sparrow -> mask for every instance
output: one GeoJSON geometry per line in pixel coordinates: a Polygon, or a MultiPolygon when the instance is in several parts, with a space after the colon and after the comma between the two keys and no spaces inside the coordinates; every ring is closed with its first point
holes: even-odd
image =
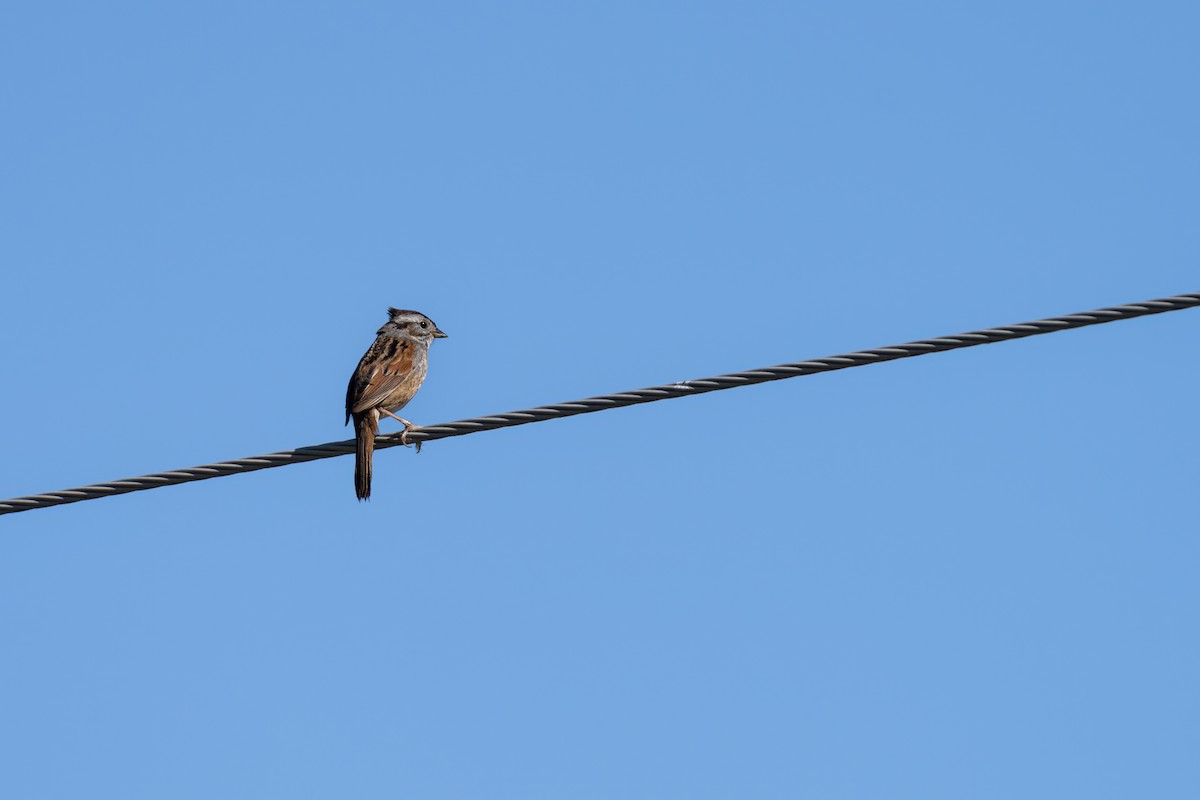
{"type": "Polygon", "coordinates": [[[356,440],[355,486],[359,501],[370,498],[374,442],[381,414],[389,416],[405,425],[400,442],[407,446],[407,435],[416,426],[392,412],[400,411],[414,397],[424,381],[427,373],[429,347],[434,339],[447,337],[428,316],[415,311],[388,308],[389,320],[377,332],[377,337],[360,361],[349,381],[346,399],[346,424],[353,418],[356,440]]]}

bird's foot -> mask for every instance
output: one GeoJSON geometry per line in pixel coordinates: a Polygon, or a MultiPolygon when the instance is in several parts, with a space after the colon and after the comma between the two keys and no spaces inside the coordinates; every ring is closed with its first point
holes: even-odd
{"type": "MultiPolygon", "coordinates": [[[[410,446],[408,439],[409,433],[416,427],[412,422],[408,421],[385,409],[380,409],[382,413],[395,419],[404,425],[404,430],[401,434],[400,439],[402,445],[407,447],[410,446]]],[[[422,443],[419,440],[411,444],[415,446],[417,454],[420,452],[422,443]]]]}
{"type": "MultiPolygon", "coordinates": [[[[415,428],[416,426],[410,422],[405,422],[405,429],[401,432],[400,440],[402,445],[407,447],[410,446],[408,439],[409,432],[415,428]]],[[[415,452],[420,454],[422,441],[417,441],[412,443],[411,443],[415,448],[415,452]]]]}

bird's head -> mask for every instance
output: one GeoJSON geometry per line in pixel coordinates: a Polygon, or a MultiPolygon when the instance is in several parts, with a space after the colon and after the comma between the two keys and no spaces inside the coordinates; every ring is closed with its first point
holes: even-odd
{"type": "Polygon", "coordinates": [[[447,334],[440,330],[434,322],[422,313],[416,311],[388,308],[390,320],[377,332],[428,344],[435,338],[446,338],[447,334]]]}

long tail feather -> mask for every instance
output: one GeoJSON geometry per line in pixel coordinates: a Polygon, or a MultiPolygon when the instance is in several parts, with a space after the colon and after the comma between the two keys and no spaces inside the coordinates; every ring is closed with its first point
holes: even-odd
{"type": "Polygon", "coordinates": [[[357,497],[361,501],[369,498],[371,491],[373,453],[375,436],[378,431],[378,414],[374,409],[354,415],[354,423],[356,439],[355,484],[357,497]]]}

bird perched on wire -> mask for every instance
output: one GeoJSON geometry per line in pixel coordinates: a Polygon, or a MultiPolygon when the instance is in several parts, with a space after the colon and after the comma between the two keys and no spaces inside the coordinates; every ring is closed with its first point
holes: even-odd
{"type": "Polygon", "coordinates": [[[435,339],[447,337],[426,315],[415,311],[388,308],[389,320],[377,332],[377,338],[361,359],[349,382],[346,400],[346,423],[353,417],[356,439],[355,487],[358,500],[364,500],[370,497],[374,443],[381,414],[392,417],[406,426],[400,440],[407,446],[407,436],[415,425],[393,413],[403,408],[416,394],[427,376],[429,344],[435,339]]]}

